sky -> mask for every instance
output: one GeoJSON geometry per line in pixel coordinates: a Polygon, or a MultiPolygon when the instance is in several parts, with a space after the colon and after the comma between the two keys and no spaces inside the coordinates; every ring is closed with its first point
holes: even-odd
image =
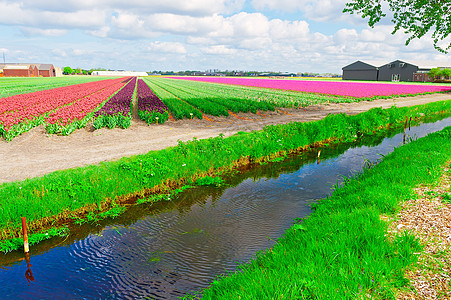
{"type": "Polygon", "coordinates": [[[138,71],[151,71],[155,70],[172,71],[196,70],[203,71],[211,69],[254,71],[333,73],[341,74],[341,68],[357,60],[389,62],[398,59],[409,62],[414,60],[449,61],[451,57],[435,50],[430,36],[412,41],[409,46],[405,46],[406,35],[402,32],[392,36],[393,26],[388,18],[371,29],[361,16],[341,13],[347,0],[125,0],[0,0],[0,59],[3,63],[3,52],[7,62],[49,63],[62,67],[67,66],[89,69],[99,67],[108,69],[138,71]]]}

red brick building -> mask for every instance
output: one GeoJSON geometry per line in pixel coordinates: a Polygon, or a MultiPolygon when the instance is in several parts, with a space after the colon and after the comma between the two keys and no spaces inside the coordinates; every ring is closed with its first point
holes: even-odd
{"type": "Polygon", "coordinates": [[[0,64],[0,69],[3,69],[3,77],[55,77],[56,75],[55,67],[51,64],[32,64],[10,63],[5,64],[0,64]]]}
{"type": "Polygon", "coordinates": [[[55,67],[51,64],[40,64],[35,66],[37,66],[37,68],[38,76],[43,77],[55,77],[56,75],[55,67]]]}
{"type": "Polygon", "coordinates": [[[36,72],[36,68],[34,66],[30,65],[16,65],[14,66],[8,65],[3,68],[3,71],[4,77],[35,77],[36,72]]]}

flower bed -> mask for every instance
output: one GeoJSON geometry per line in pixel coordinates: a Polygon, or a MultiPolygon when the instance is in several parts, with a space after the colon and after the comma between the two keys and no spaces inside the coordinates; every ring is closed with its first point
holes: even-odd
{"type": "Polygon", "coordinates": [[[169,78],[217,83],[236,85],[278,89],[311,93],[316,93],[340,96],[346,96],[358,98],[365,98],[382,97],[398,95],[413,95],[440,92],[451,92],[451,86],[427,85],[400,84],[382,83],[347,82],[331,81],[316,81],[298,80],[276,79],[264,79],[217,77],[171,77],[169,78]]]}
{"type": "Polygon", "coordinates": [[[131,114],[132,106],[132,101],[136,85],[137,78],[133,77],[132,79],[128,81],[127,85],[118,92],[112,97],[106,103],[103,107],[94,114],[95,119],[93,123],[94,128],[97,129],[104,127],[112,128],[116,127],[127,128],[131,125],[132,113],[131,114]]]}
{"type": "Polygon", "coordinates": [[[138,113],[139,117],[147,123],[163,123],[168,120],[169,116],[168,107],[158,98],[144,81],[140,79],[138,82],[138,113]]]}

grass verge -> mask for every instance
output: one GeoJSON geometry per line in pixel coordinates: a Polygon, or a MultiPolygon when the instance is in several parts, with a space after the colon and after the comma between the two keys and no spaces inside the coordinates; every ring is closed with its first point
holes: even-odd
{"type": "Polygon", "coordinates": [[[222,135],[209,139],[180,142],[177,146],[115,161],[79,168],[54,172],[45,176],[0,185],[0,240],[20,236],[20,216],[26,216],[29,223],[29,228],[31,233],[59,224],[90,213],[110,210],[117,204],[135,203],[156,193],[165,193],[170,190],[189,184],[193,184],[200,178],[242,165],[269,161],[292,152],[299,151],[316,143],[337,140],[354,140],[361,134],[374,132],[375,130],[389,126],[404,126],[406,118],[420,118],[436,114],[451,115],[451,101],[443,101],[420,106],[399,108],[394,107],[386,110],[379,108],[354,116],[348,116],[344,114],[330,115],[322,120],[306,123],[295,123],[267,126],[263,130],[246,133],[242,132],[227,138],[222,135]]]}
{"type": "MultiPolygon", "coordinates": [[[[405,270],[412,267],[422,249],[421,244],[413,234],[406,232],[387,236],[388,223],[380,219],[380,215],[394,215],[403,201],[414,197],[413,188],[421,184],[427,184],[438,180],[443,171],[443,167],[451,158],[451,126],[443,130],[396,149],[378,164],[349,179],[329,197],[321,200],[314,204],[314,213],[305,219],[297,221],[271,249],[257,254],[250,262],[239,267],[238,272],[217,279],[202,294],[202,299],[392,299],[396,298],[396,289],[408,285],[409,281],[405,276],[405,270]]],[[[197,298],[201,294],[187,296],[187,298],[197,298]]]]}

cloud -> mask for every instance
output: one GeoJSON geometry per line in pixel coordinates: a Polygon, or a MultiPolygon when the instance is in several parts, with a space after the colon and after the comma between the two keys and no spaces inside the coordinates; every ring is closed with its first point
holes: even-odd
{"type": "Polygon", "coordinates": [[[264,15],[260,13],[254,13],[250,14],[245,12],[241,12],[230,17],[227,21],[231,23],[233,27],[235,35],[243,37],[264,37],[268,35],[269,29],[269,23],[268,18],[264,15]]]}
{"type": "MultiPolygon", "coordinates": [[[[169,1],[153,0],[130,0],[126,1],[118,0],[67,0],[63,1],[55,0],[21,0],[23,6],[33,10],[41,11],[62,12],[67,12],[87,10],[99,10],[106,11],[112,9],[146,14],[159,12],[164,13],[195,16],[197,17],[210,15],[219,12],[233,12],[241,9],[244,3],[244,0],[174,0],[169,1]]],[[[14,3],[14,1],[9,0],[5,3],[14,3]]]]}
{"type": "Polygon", "coordinates": [[[105,15],[104,11],[96,10],[80,10],[68,12],[61,12],[32,10],[23,6],[21,2],[17,3],[15,2],[11,3],[4,1],[0,3],[0,24],[3,24],[41,27],[48,28],[81,28],[102,26],[104,23],[105,15]]]}
{"type": "Polygon", "coordinates": [[[304,39],[308,37],[310,32],[309,28],[309,24],[305,21],[289,21],[277,19],[270,20],[270,26],[269,33],[271,37],[275,40],[295,40],[304,39]]]}
{"type": "Polygon", "coordinates": [[[228,48],[226,45],[216,45],[214,46],[202,48],[202,50],[201,51],[206,54],[219,55],[232,55],[237,53],[237,50],[228,48]]]}
{"type": "Polygon", "coordinates": [[[67,55],[66,51],[65,51],[61,49],[53,49],[52,52],[54,54],[61,57],[67,57],[67,55]]]}
{"type": "Polygon", "coordinates": [[[98,29],[94,30],[86,30],[87,33],[93,36],[97,37],[104,38],[108,36],[111,29],[109,26],[103,26],[98,29]]]}
{"type": "Polygon", "coordinates": [[[361,33],[360,35],[362,40],[364,41],[371,42],[384,42],[386,39],[387,33],[386,33],[379,31],[364,29],[361,33]]]}
{"type": "Polygon", "coordinates": [[[38,35],[45,36],[62,36],[66,34],[67,32],[67,30],[63,29],[44,29],[29,27],[21,27],[21,30],[25,35],[30,36],[34,36],[38,35]]]}
{"type": "Polygon", "coordinates": [[[166,53],[183,54],[187,53],[187,51],[185,47],[182,43],[176,42],[165,42],[155,41],[157,42],[152,42],[147,49],[152,52],[166,53]]]}
{"type": "Polygon", "coordinates": [[[85,56],[95,54],[93,53],[97,52],[91,49],[74,49],[71,51],[73,55],[78,56],[85,56]]]}

